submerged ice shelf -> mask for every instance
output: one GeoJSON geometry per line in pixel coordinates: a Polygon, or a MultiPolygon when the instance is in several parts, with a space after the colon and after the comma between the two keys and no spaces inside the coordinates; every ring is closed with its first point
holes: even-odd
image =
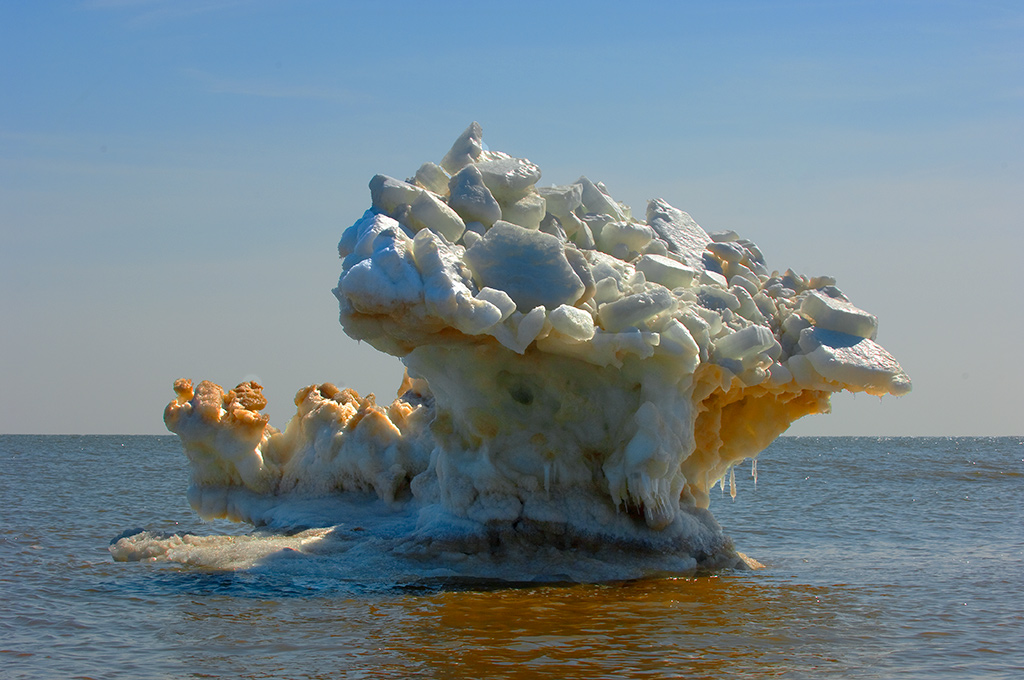
{"type": "Polygon", "coordinates": [[[643,220],[586,177],[563,186],[537,187],[542,172],[531,161],[484,149],[481,127],[474,122],[439,163],[425,163],[406,182],[379,174],[370,181],[372,207],[341,236],[342,273],[335,292],[345,333],[403,361],[407,370],[396,401],[387,406],[330,384],[308,386],[296,395],[297,412],[283,432],[268,425],[260,385],[246,382],[227,392],[213,383],[179,380],[164,416],[168,428],[180,436],[191,465],[190,502],[202,514],[277,526],[289,524],[289,500],[372,495],[403,519],[377,536],[396,556],[456,574],[511,578],[528,562],[534,577],[565,573],[564,564],[548,572],[543,562],[627,559],[639,570],[734,566],[739,558],[708,510],[710,489],[744,459],[753,458],[799,417],[828,411],[830,394],[843,390],[902,395],[911,383],[894,358],[875,342],[878,319],[850,303],[832,279],[769,270],[758,246],[732,232],[706,233],[690,216],[660,199],[650,201],[643,220]]]}

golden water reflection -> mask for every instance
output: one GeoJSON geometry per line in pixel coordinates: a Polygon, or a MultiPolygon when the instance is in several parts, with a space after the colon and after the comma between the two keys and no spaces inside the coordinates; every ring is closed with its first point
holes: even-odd
{"type": "Polygon", "coordinates": [[[391,591],[353,596],[241,597],[230,595],[191,598],[181,607],[179,623],[166,626],[162,640],[180,651],[180,668],[214,677],[391,678],[586,678],[685,677],[746,678],[863,677],[863,670],[881,663],[900,646],[889,636],[881,635],[889,597],[886,586],[809,585],[767,570],[696,578],[667,578],[611,584],[506,588],[391,591]]]}
{"type": "Polygon", "coordinates": [[[753,576],[726,575],[717,577],[662,579],[616,584],[525,588],[494,591],[444,592],[419,599],[391,641],[390,652],[411,662],[407,668],[438,677],[516,678],[559,677],[604,677],[743,676],[771,677],[789,672],[838,671],[836,649],[850,633],[850,620],[842,620],[842,589],[786,584],[753,576]]]}

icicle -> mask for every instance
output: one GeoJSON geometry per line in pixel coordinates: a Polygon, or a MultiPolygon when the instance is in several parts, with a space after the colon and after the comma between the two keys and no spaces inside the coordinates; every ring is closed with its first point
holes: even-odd
{"type": "Polygon", "coordinates": [[[757,481],[757,459],[753,457],[752,462],[751,475],[752,475],[755,487],[756,489],[757,481]]]}
{"type": "Polygon", "coordinates": [[[724,475],[720,478],[719,483],[720,490],[724,495],[725,487],[725,475],[723,474],[724,475]]]}
{"type": "Polygon", "coordinates": [[[551,462],[547,460],[544,464],[544,488],[546,493],[550,495],[551,462]]]}
{"type": "Polygon", "coordinates": [[[730,477],[729,481],[730,489],[730,495],[733,500],[735,500],[737,492],[736,486],[735,475],[735,469],[733,466],[730,470],[730,477]]]}

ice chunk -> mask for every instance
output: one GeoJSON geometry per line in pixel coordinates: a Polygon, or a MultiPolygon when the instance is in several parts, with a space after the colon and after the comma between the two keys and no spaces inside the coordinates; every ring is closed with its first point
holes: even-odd
{"type": "Polygon", "coordinates": [[[852,391],[862,390],[875,395],[891,394],[901,395],[910,391],[911,384],[909,378],[892,355],[870,339],[825,329],[812,327],[801,331],[799,345],[818,374],[852,391]]]}
{"type": "Polygon", "coordinates": [[[774,336],[767,327],[759,325],[752,325],[716,340],[714,348],[714,356],[717,361],[723,359],[730,359],[743,362],[768,350],[777,344],[774,336]]]}
{"type": "Polygon", "coordinates": [[[593,250],[583,253],[590,264],[592,273],[595,281],[599,281],[610,276],[621,287],[626,286],[626,281],[634,275],[636,270],[632,264],[620,260],[600,251],[593,250]]]}
{"type": "Polygon", "coordinates": [[[729,287],[736,286],[742,287],[751,297],[755,296],[760,292],[760,288],[758,284],[754,282],[751,278],[744,274],[734,274],[729,279],[729,287]]]}
{"type": "Polygon", "coordinates": [[[793,374],[787,367],[775,361],[769,368],[769,375],[770,379],[775,386],[781,386],[785,385],[793,380],[793,374]]]}
{"type": "Polygon", "coordinates": [[[575,219],[576,232],[572,233],[567,227],[566,232],[571,234],[571,239],[580,249],[589,250],[596,248],[596,242],[592,232],[587,224],[579,218],[574,216],[569,216],[575,219]]]}
{"type": "Polygon", "coordinates": [[[874,339],[877,333],[877,317],[866,312],[846,301],[829,297],[817,291],[812,290],[804,298],[800,308],[801,314],[805,317],[814,325],[820,328],[865,338],[874,339]]]}
{"type": "Polygon", "coordinates": [[[528,311],[538,306],[554,309],[562,304],[572,304],[583,295],[585,287],[565,257],[565,246],[553,236],[508,223],[499,220],[484,237],[465,253],[465,260],[479,284],[505,291],[516,303],[519,309],[528,311]]]}
{"type": "Polygon", "coordinates": [[[554,329],[561,334],[574,340],[583,341],[591,340],[596,332],[592,316],[585,310],[563,304],[551,312],[548,317],[554,329]]]}
{"type": "Polygon", "coordinates": [[[700,352],[700,347],[686,327],[678,319],[672,319],[660,331],[660,340],[659,347],[663,350],[685,357],[697,357],[700,352]]]}
{"type": "MultiPolygon", "coordinates": [[[[757,324],[766,324],[767,322],[747,289],[741,286],[732,286],[729,292],[733,294],[740,302],[739,308],[735,310],[737,314],[757,324]]],[[[739,280],[743,280],[742,277],[735,277],[739,280]]]]}
{"type": "Polygon", "coordinates": [[[423,191],[412,203],[406,219],[407,224],[415,230],[428,229],[444,236],[449,242],[454,243],[460,238],[465,230],[465,224],[460,216],[432,192],[423,191]]]}
{"type": "Polygon", "coordinates": [[[697,282],[703,286],[711,285],[719,287],[724,289],[728,287],[728,281],[722,274],[704,269],[700,273],[697,282]]]}
{"type": "Polygon", "coordinates": [[[581,176],[577,182],[581,189],[582,204],[587,212],[597,215],[607,215],[614,221],[624,221],[628,218],[625,213],[617,203],[600,188],[585,176],[581,176]]]}
{"type": "Polygon", "coordinates": [[[702,259],[704,250],[712,241],[705,231],[686,213],[675,208],[662,199],[654,199],[649,202],[647,208],[647,221],[656,234],[667,243],[668,250],[680,258],[683,263],[695,269],[703,269],[702,259]]]}
{"type": "Polygon", "coordinates": [[[504,322],[490,329],[490,333],[504,346],[519,354],[523,354],[532,342],[543,332],[547,317],[544,306],[539,306],[534,308],[527,313],[515,312],[504,322]]]}
{"type": "Polygon", "coordinates": [[[538,187],[538,193],[545,199],[547,211],[551,214],[561,219],[567,217],[582,205],[582,198],[583,188],[580,183],[564,186],[538,187]]]}
{"type": "Polygon", "coordinates": [[[773,302],[771,298],[764,293],[764,291],[760,291],[752,297],[755,303],[762,314],[762,315],[768,319],[776,318],[778,311],[778,306],[773,302]]]}
{"type": "Polygon", "coordinates": [[[610,332],[618,332],[632,326],[636,326],[653,317],[674,308],[676,301],[672,294],[663,286],[654,284],[649,291],[630,295],[615,301],[599,305],[599,316],[602,328],[610,332]]]}
{"type": "Polygon", "coordinates": [[[414,180],[416,184],[440,196],[446,196],[448,193],[449,176],[440,166],[434,163],[428,162],[421,165],[415,175],[414,180]]]}
{"type": "MultiPolygon", "coordinates": [[[[461,240],[462,245],[467,248],[471,247],[482,238],[482,235],[478,232],[469,228],[468,224],[461,240]]],[[[479,223],[469,223],[472,224],[481,224],[479,223]]]]}
{"type": "Polygon", "coordinates": [[[747,253],[740,244],[733,242],[725,241],[727,242],[712,242],[707,245],[707,250],[724,262],[735,263],[740,263],[747,253]]]}
{"type": "Polygon", "coordinates": [[[566,258],[573,270],[580,279],[584,286],[584,293],[577,301],[577,305],[585,303],[594,296],[596,289],[596,284],[591,267],[586,258],[577,248],[567,245],[564,251],[566,258]]]}
{"type": "Polygon", "coordinates": [[[500,310],[502,315],[501,321],[504,321],[516,311],[516,305],[509,295],[504,291],[488,287],[484,287],[475,295],[478,299],[486,301],[492,304],[500,310]]]}
{"type": "Polygon", "coordinates": [[[621,289],[619,281],[613,276],[607,276],[600,279],[596,282],[593,300],[599,306],[603,304],[615,301],[623,297],[623,293],[621,289]]]}
{"type": "Polygon", "coordinates": [[[653,238],[642,251],[644,254],[648,254],[662,256],[667,256],[669,252],[667,247],[667,243],[659,238],[653,238]]]}
{"type": "Polygon", "coordinates": [[[391,216],[395,216],[402,205],[410,205],[424,192],[423,188],[408,183],[385,175],[379,174],[373,177],[369,185],[371,192],[371,201],[374,208],[391,216]]]}
{"type": "Polygon", "coordinates": [[[611,222],[603,227],[597,241],[598,247],[604,252],[614,254],[618,246],[624,246],[624,254],[641,252],[654,238],[654,231],[647,225],[633,222],[611,222]]]}
{"type": "Polygon", "coordinates": [[[399,233],[409,237],[414,234],[391,217],[370,210],[358,221],[345,231],[339,245],[339,256],[343,258],[343,268],[347,269],[372,255],[375,240],[382,233],[391,231],[396,238],[399,233]]]}
{"type": "Polygon", "coordinates": [[[526,194],[536,183],[540,179],[541,171],[537,166],[528,160],[507,157],[478,162],[477,166],[488,189],[499,202],[517,200],[526,194]]]}
{"type": "Polygon", "coordinates": [[[449,205],[467,222],[479,222],[488,228],[501,218],[502,212],[501,208],[484,183],[483,178],[478,168],[471,164],[465,167],[453,176],[447,185],[450,194],[449,205]]]}
{"type": "Polygon", "coordinates": [[[369,314],[389,314],[398,313],[419,302],[423,296],[423,283],[411,252],[411,239],[393,231],[384,231],[374,239],[372,255],[348,269],[339,282],[339,290],[357,311],[369,314]]]}
{"type": "Polygon", "coordinates": [[[413,240],[413,250],[415,262],[421,273],[424,283],[424,303],[427,311],[463,333],[474,335],[482,333],[507,317],[501,307],[490,302],[486,297],[474,297],[457,250],[428,230],[421,230],[413,240]]]}
{"type": "Polygon", "coordinates": [[[482,128],[477,122],[473,122],[459,137],[445,156],[441,163],[441,167],[452,176],[465,166],[478,160],[483,153],[482,128]]]}
{"type": "Polygon", "coordinates": [[[740,309],[740,301],[734,294],[715,285],[703,285],[698,288],[697,294],[701,305],[707,309],[719,311],[727,309],[733,311],[740,309]]]}
{"type": "Polygon", "coordinates": [[[545,199],[538,194],[534,193],[528,193],[517,200],[504,203],[501,207],[501,219],[508,222],[530,229],[538,229],[545,214],[545,199]]]}
{"type": "Polygon", "coordinates": [[[733,262],[726,264],[723,268],[723,273],[732,284],[732,278],[744,278],[755,286],[760,290],[760,278],[754,271],[742,263],[733,262]]]}
{"type": "Polygon", "coordinates": [[[635,264],[637,270],[643,272],[647,280],[661,284],[670,289],[681,287],[689,287],[693,281],[696,272],[693,268],[682,264],[677,261],[665,256],[648,254],[639,258],[635,264]]]}

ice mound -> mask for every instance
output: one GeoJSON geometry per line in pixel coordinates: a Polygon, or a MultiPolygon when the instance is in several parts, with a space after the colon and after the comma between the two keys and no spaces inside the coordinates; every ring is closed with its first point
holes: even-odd
{"type": "Polygon", "coordinates": [[[660,199],[650,201],[643,221],[586,176],[566,186],[536,187],[542,172],[531,161],[484,149],[480,125],[473,123],[438,164],[424,163],[408,181],[378,174],[370,182],[372,207],[340,237],[342,272],[336,290],[342,326],[350,336],[400,358],[408,369],[397,399],[387,407],[329,384],[307,387],[296,395],[297,413],[282,433],[268,425],[260,385],[246,382],[227,393],[210,382],[178,381],[164,421],[182,439],[192,470],[191,504],[202,514],[284,526],[292,500],[368,493],[409,521],[387,531],[393,555],[457,574],[504,578],[565,576],[566,564],[548,570],[544,564],[630,561],[632,572],[737,565],[737,555],[708,510],[710,489],[744,459],[755,457],[797,418],[830,410],[829,394],[842,390],[899,395],[910,391],[909,377],[875,340],[878,319],[851,304],[831,279],[769,270],[758,246],[732,232],[706,233],[690,216],[660,199]]]}

